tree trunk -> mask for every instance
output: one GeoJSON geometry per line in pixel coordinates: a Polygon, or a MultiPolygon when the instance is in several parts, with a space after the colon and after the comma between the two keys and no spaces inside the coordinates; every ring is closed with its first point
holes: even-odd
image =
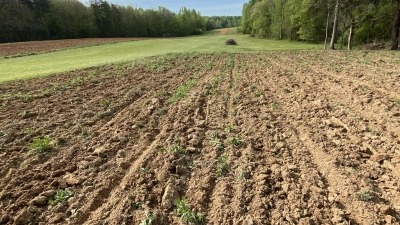
{"type": "Polygon", "coordinates": [[[335,46],[334,46],[336,39],[337,34],[337,30],[339,14],[339,6],[340,0],[336,0],[335,10],[335,14],[333,27],[332,36],[330,44],[330,48],[333,49],[335,49],[335,46]]]}
{"type": "Polygon", "coordinates": [[[350,28],[348,40],[348,50],[352,50],[353,44],[354,30],[355,22],[353,18],[351,18],[350,28]]]}
{"type": "Polygon", "coordinates": [[[393,26],[392,37],[392,41],[391,50],[398,50],[399,41],[400,23],[400,0],[397,0],[397,7],[396,14],[393,26]]]}
{"type": "Polygon", "coordinates": [[[328,3],[328,11],[326,23],[326,31],[325,42],[324,47],[325,51],[327,49],[328,37],[329,22],[330,18],[330,13],[329,0],[328,3]]]}
{"type": "Polygon", "coordinates": [[[348,13],[346,13],[345,19],[343,25],[342,33],[342,37],[340,49],[343,49],[344,41],[344,37],[346,25],[348,16],[348,13]]]}
{"type": "Polygon", "coordinates": [[[283,38],[283,32],[284,16],[284,10],[285,0],[281,0],[281,19],[280,24],[279,39],[282,40],[283,38]]]}

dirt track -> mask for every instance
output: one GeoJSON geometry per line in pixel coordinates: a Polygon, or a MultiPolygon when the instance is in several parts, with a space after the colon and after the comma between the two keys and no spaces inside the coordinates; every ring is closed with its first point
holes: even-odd
{"type": "Polygon", "coordinates": [[[390,53],[380,52],[322,52],[279,52],[252,54],[174,55],[162,58],[152,58],[142,62],[89,69],[51,77],[0,85],[0,224],[112,224],[138,224],[144,220],[146,213],[152,213],[154,220],[152,224],[184,224],[176,212],[176,200],[183,198],[194,213],[201,212],[207,224],[400,224],[400,138],[400,65],[397,58],[390,53]],[[34,138],[48,135],[52,139],[51,152],[44,154],[34,153],[28,149],[34,138]],[[73,196],[54,206],[48,204],[57,190],[67,189],[73,192],[73,196]],[[188,92],[181,99],[173,95],[184,86],[188,92]]]}
{"type": "Polygon", "coordinates": [[[70,39],[58,40],[36,41],[26,42],[10,43],[0,44],[0,57],[11,57],[28,55],[41,53],[55,51],[69,48],[89,46],[104,44],[122,42],[129,41],[142,40],[146,38],[86,38],[84,39],[70,39]]]}

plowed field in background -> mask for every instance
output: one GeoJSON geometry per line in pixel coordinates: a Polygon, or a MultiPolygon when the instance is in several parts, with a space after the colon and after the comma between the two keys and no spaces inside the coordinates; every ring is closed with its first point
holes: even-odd
{"type": "Polygon", "coordinates": [[[390,53],[380,52],[277,52],[250,54],[215,54],[173,55],[149,59],[139,62],[94,68],[43,78],[0,84],[0,224],[139,224],[152,216],[152,224],[185,224],[176,212],[176,199],[183,199],[194,214],[201,213],[205,224],[399,224],[400,220],[400,72],[399,60],[390,53]],[[29,150],[33,138],[50,136],[52,149],[43,155],[29,150]],[[53,206],[48,203],[58,190],[69,190],[73,196],[53,206]]]}
{"type": "Polygon", "coordinates": [[[87,38],[85,39],[76,39],[54,40],[40,41],[22,42],[12,43],[0,44],[0,57],[10,56],[27,55],[39,53],[49,52],[63,49],[75,47],[80,47],[96,45],[114,43],[128,41],[140,40],[144,40],[144,38],[87,38]]]}

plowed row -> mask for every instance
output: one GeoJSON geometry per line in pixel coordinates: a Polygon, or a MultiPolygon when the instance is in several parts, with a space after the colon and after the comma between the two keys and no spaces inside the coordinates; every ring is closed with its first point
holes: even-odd
{"type": "Polygon", "coordinates": [[[152,217],[152,224],[184,224],[184,217],[177,213],[177,200],[183,199],[193,215],[201,215],[191,224],[400,224],[400,177],[400,65],[396,55],[380,52],[272,52],[252,54],[214,54],[174,55],[152,58],[139,62],[94,68],[43,78],[0,85],[0,224],[139,224],[152,217]],[[51,150],[44,154],[32,152],[30,146],[34,139],[46,136],[51,137],[51,150]],[[48,204],[58,190],[70,190],[74,195],[55,205],[48,204]]]}

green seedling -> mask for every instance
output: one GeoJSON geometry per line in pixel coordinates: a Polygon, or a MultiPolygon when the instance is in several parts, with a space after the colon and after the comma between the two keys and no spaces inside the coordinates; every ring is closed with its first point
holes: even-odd
{"type": "Polygon", "coordinates": [[[273,110],[277,110],[279,108],[279,104],[278,104],[274,102],[270,104],[270,106],[273,110]]]}
{"type": "Polygon", "coordinates": [[[51,141],[50,137],[47,136],[42,138],[37,138],[33,139],[33,141],[29,148],[30,148],[31,151],[41,154],[45,153],[51,150],[51,144],[50,146],[51,141]]]}
{"type": "Polygon", "coordinates": [[[187,224],[191,224],[196,225],[204,224],[204,216],[200,213],[194,213],[192,209],[187,205],[185,199],[181,199],[176,202],[176,208],[177,206],[176,212],[179,217],[187,224]]]}
{"type": "Polygon", "coordinates": [[[225,175],[228,171],[228,157],[227,155],[223,155],[218,158],[217,163],[216,173],[217,177],[221,177],[225,175]]]}
{"type": "Polygon", "coordinates": [[[243,142],[240,138],[235,136],[236,137],[232,137],[229,142],[229,143],[235,146],[239,146],[243,144],[243,142]]]}
{"type": "Polygon", "coordinates": [[[102,99],[100,103],[100,107],[101,105],[103,108],[107,108],[111,105],[110,104],[109,100],[105,99],[102,99]]]}
{"type": "Polygon", "coordinates": [[[169,100],[168,98],[168,103],[173,103],[178,101],[184,97],[185,97],[188,91],[196,85],[196,80],[192,79],[189,79],[186,83],[178,87],[173,95],[169,100]]]}
{"type": "Polygon", "coordinates": [[[187,150],[183,147],[179,145],[174,143],[175,144],[170,145],[169,147],[169,151],[174,152],[180,154],[186,154],[187,152],[187,150]]]}
{"type": "Polygon", "coordinates": [[[216,150],[223,151],[225,148],[225,146],[223,142],[218,138],[218,134],[216,133],[212,133],[211,136],[211,141],[210,141],[213,146],[216,150]]]}
{"type": "Polygon", "coordinates": [[[232,124],[228,124],[225,129],[225,130],[227,133],[231,133],[233,130],[233,125],[232,124]]]}
{"type": "Polygon", "coordinates": [[[67,189],[61,190],[57,190],[56,194],[54,195],[52,199],[49,200],[49,204],[53,206],[59,204],[57,203],[61,203],[65,201],[69,198],[73,196],[75,194],[72,191],[66,188],[67,189]]]}
{"type": "Polygon", "coordinates": [[[356,193],[356,197],[358,200],[367,202],[372,201],[376,198],[376,194],[372,191],[368,190],[363,190],[361,191],[360,191],[356,193]]]}
{"type": "Polygon", "coordinates": [[[398,107],[400,107],[400,99],[397,99],[396,102],[395,102],[398,107]]]}
{"type": "Polygon", "coordinates": [[[139,225],[150,225],[152,224],[154,220],[154,216],[152,212],[146,211],[145,214],[145,219],[143,219],[139,225]]]}
{"type": "Polygon", "coordinates": [[[135,210],[142,208],[143,204],[145,203],[142,202],[132,202],[131,205],[135,210]]]}

